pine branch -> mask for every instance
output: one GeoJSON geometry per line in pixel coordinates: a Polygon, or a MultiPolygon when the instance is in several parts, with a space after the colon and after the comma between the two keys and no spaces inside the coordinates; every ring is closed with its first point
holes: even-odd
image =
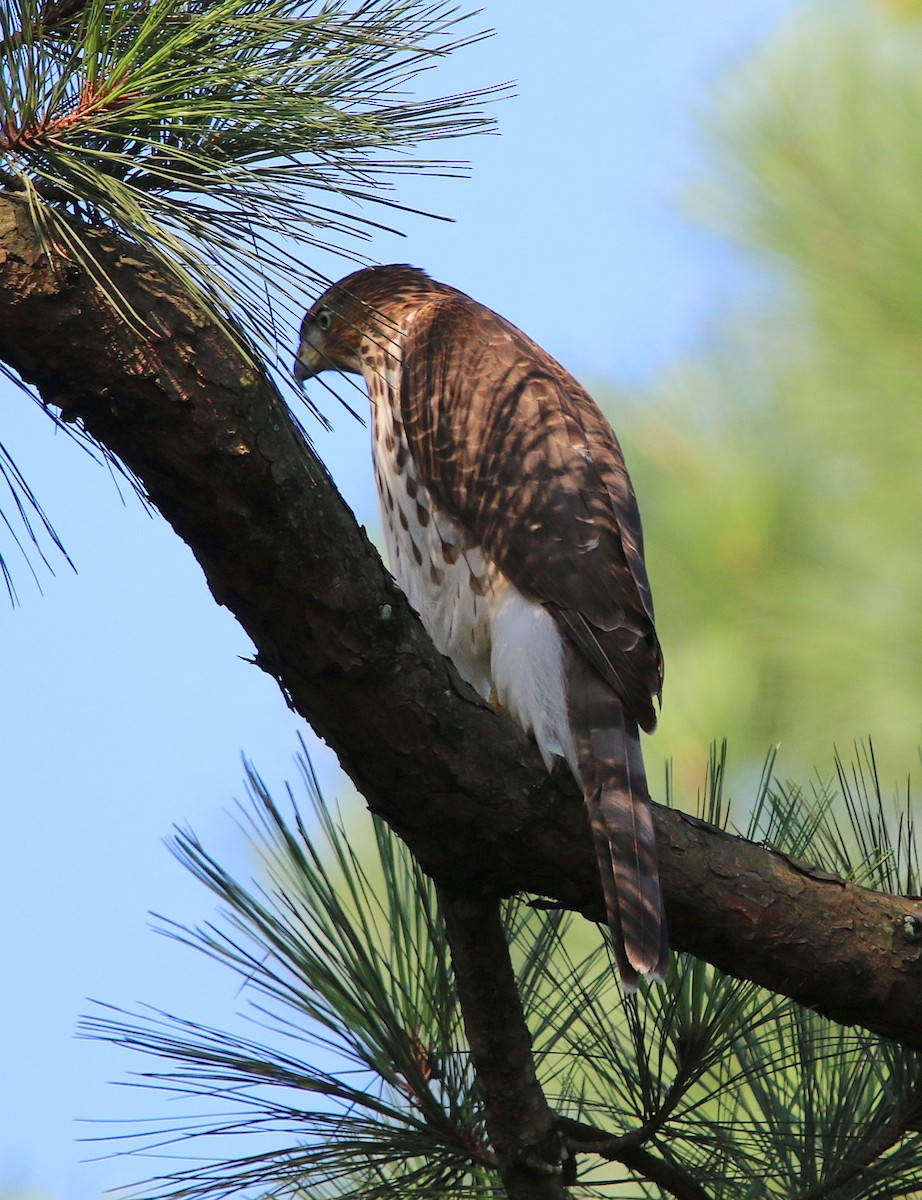
{"type": "Polygon", "coordinates": [[[569,1119],[561,1119],[560,1128],[574,1141],[583,1140],[583,1149],[609,1159],[623,1161],[622,1155],[631,1154],[645,1145],[663,1131],[687,1090],[687,1086],[693,1073],[687,1072],[680,1066],[675,1078],[651,1117],[640,1126],[623,1135],[610,1135],[587,1124],[569,1119]]]}
{"type": "Polygon", "coordinates": [[[499,899],[488,897],[472,899],[440,888],[438,893],[451,953],[471,1056],[483,1098],[486,1125],[499,1162],[503,1183],[510,1200],[564,1200],[566,1193],[561,1142],[554,1115],[548,1105],[535,1072],[531,1042],[501,920],[499,899]]]}
{"type": "Polygon", "coordinates": [[[610,1136],[584,1122],[561,1118],[558,1122],[558,1127],[571,1151],[575,1153],[592,1153],[608,1161],[619,1162],[661,1188],[677,1200],[710,1200],[709,1193],[686,1172],[679,1167],[656,1156],[642,1147],[647,1135],[645,1131],[634,1131],[622,1136],[610,1136]]]}
{"type": "MultiPolygon", "coordinates": [[[[0,355],[69,420],[76,420],[140,479],[152,501],[196,555],[216,600],[232,609],[257,646],[256,658],[337,754],[371,807],[394,826],[438,883],[457,892],[538,893],[599,921],[604,916],[582,805],[568,777],[547,775],[534,748],[509,719],[480,702],[435,651],[270,383],[152,262],[112,234],[86,233],[111,280],[149,320],[147,338],[119,318],[84,271],[66,259],[48,257],[21,204],[0,197],[0,355]]],[[[846,1024],[858,1023],[910,1046],[922,1046],[918,1015],[922,1001],[922,905],[864,889],[660,807],[657,820],[667,912],[674,944],[736,975],[761,983],[846,1024]]]]}
{"type": "MultiPolygon", "coordinates": [[[[258,1026],[282,1029],[294,1039],[286,1052],[166,1014],[92,1018],[84,1031],[168,1063],[140,1075],[144,1085],[185,1099],[208,1099],[208,1112],[120,1135],[142,1154],[185,1140],[259,1131],[282,1139],[264,1152],[167,1172],[140,1193],[152,1200],[215,1200],[242,1189],[297,1183],[307,1175],[319,1197],[333,1180],[338,1200],[388,1200],[414,1192],[471,1198],[495,1195],[498,1164],[486,1138],[482,1090],[475,1085],[436,890],[386,825],[374,822],[377,854],[357,854],[340,821],[324,802],[309,764],[300,765],[314,817],[285,818],[250,767],[244,827],[261,868],[249,883],[229,873],[189,830],[178,833],[173,851],[220,903],[221,918],[196,929],[168,923],[167,932],[238,973],[259,1014],[258,1026]],[[339,1061],[329,1074],[312,1065],[318,1044],[339,1061]]],[[[600,935],[586,954],[583,929],[561,914],[541,918],[521,900],[501,907],[529,1032],[525,1031],[492,901],[456,899],[463,936],[454,938],[461,980],[468,991],[469,1026],[493,1094],[490,1130],[506,1152],[505,1171],[529,1164],[519,1115],[548,1119],[530,1064],[561,1117],[553,1124],[574,1154],[622,1162],[633,1176],[683,1200],[748,1195],[754,1181],[759,1194],[793,1198],[828,1172],[849,1196],[857,1185],[868,1198],[905,1194],[919,1175],[917,1121],[920,1069],[919,1056],[873,1036],[844,1030],[795,1005],[684,957],[674,961],[666,984],[618,1001],[607,942],[600,935]]],[[[546,1190],[545,1172],[518,1171],[518,1191],[546,1190]]],[[[598,1185],[598,1165],[589,1165],[581,1189],[598,1185]]]]}

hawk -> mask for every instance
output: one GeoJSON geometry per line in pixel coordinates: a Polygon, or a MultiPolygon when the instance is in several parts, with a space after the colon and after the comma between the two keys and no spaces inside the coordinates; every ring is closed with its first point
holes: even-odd
{"type": "Polygon", "coordinates": [[[567,371],[516,327],[470,297],[409,265],[362,268],[328,289],[305,315],[294,372],[299,384],[327,369],[364,375],[372,409],[375,476],[391,569],[437,647],[482,696],[494,698],[535,739],[548,770],[563,756],[582,789],[587,805],[619,974],[628,989],[642,976],[662,977],[669,956],[652,814],[637,728],[653,731],[663,675],[637,503],[616,436],[594,401],[567,371]]]}

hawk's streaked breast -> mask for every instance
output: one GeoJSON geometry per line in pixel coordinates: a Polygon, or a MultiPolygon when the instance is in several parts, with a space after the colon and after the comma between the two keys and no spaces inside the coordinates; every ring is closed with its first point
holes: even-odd
{"type": "Polygon", "coordinates": [[[369,391],[372,404],[372,434],[375,477],[387,551],[392,572],[441,652],[451,657],[461,674],[483,695],[489,695],[491,685],[490,666],[489,609],[496,582],[497,570],[451,516],[439,510],[427,487],[420,480],[418,468],[407,445],[403,424],[397,409],[393,371],[383,364],[370,377],[369,391]]]}
{"type": "Polygon", "coordinates": [[[548,767],[554,755],[565,754],[572,766],[576,762],[566,720],[563,669],[564,641],[556,624],[542,605],[526,600],[455,518],[440,508],[424,483],[410,450],[398,405],[398,368],[393,355],[368,346],[369,392],[372,408],[372,443],[376,485],[390,569],[440,652],[448,656],[463,677],[486,699],[493,694],[528,733],[533,733],[548,767]],[[527,657],[520,653],[523,643],[531,648],[527,657]]]}

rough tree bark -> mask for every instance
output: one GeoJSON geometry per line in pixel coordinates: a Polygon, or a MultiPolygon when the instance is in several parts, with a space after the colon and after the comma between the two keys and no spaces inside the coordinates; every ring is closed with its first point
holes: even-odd
{"type": "Polygon", "coordinates": [[[563,1139],[535,1072],[531,1039],[519,994],[501,916],[501,903],[497,898],[458,896],[438,888],[439,906],[443,915],[468,1043],[484,1104],[485,1122],[508,1200],[566,1200],[563,1139]]]}
{"type": "MultiPolygon", "coordinates": [[[[484,705],[438,655],[268,380],[241,360],[226,337],[128,244],[100,234],[100,254],[121,290],[153,330],[145,339],[118,318],[84,273],[68,262],[45,258],[22,205],[0,195],[0,355],[69,420],[76,420],[135,473],[151,500],[193,551],[217,601],[233,611],[256,645],[258,663],[278,680],[292,704],[333,748],[369,805],[393,826],[440,885],[454,892],[482,895],[531,891],[601,921],[603,909],[582,803],[566,773],[546,775],[535,750],[507,718],[484,705]]],[[[732,973],[782,992],[842,1023],[856,1023],[912,1046],[922,1047],[922,902],[870,892],[661,807],[656,811],[666,903],[673,943],[732,973]]]]}

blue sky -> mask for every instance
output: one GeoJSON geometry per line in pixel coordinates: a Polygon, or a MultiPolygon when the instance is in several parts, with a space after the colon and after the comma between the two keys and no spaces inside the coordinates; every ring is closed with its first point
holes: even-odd
{"type": "MultiPolygon", "coordinates": [[[[121,502],[115,483],[8,386],[3,388],[2,440],[41,499],[79,570],[53,559],[56,574],[40,573],[41,594],[24,568],[15,570],[22,604],[0,608],[3,672],[0,711],[5,836],[0,888],[0,956],[8,968],[0,1002],[5,1109],[0,1127],[0,1187],[29,1187],[63,1200],[88,1200],[155,1169],[154,1163],[83,1160],[101,1152],[75,1140],[102,1129],[75,1121],[163,1113],[162,1101],[108,1084],[143,1066],[115,1049],[73,1038],[75,1022],[92,997],[128,1007],[142,1001],[202,1021],[228,1026],[242,1004],[231,976],[148,929],[150,910],[193,924],[211,916],[211,900],[172,859],[161,842],[175,824],[191,824],[218,857],[245,862],[230,810],[242,792],[240,754],[247,753],[272,788],[290,777],[300,723],[288,710],[274,684],[245,661],[252,647],[229,614],[215,605],[188,549],[128,493],[121,502]]],[[[446,153],[471,160],[470,180],[408,180],[398,195],[406,203],[455,217],[454,225],[407,217],[404,239],[381,234],[369,251],[381,261],[409,261],[474,295],[521,326],[583,379],[643,380],[704,336],[710,316],[731,300],[743,276],[734,254],[681,217],[681,196],[700,159],[694,119],[711,81],[769,29],[794,0],[577,0],[564,6],[521,0],[486,0],[480,20],[497,34],[429,73],[426,88],[447,93],[514,79],[516,96],[493,106],[502,135],[450,143],[446,153]]],[[[335,413],[336,430],[314,440],[362,522],[376,525],[366,432],[335,413]]],[[[316,753],[328,794],[345,790],[325,749],[316,753]]],[[[349,269],[329,261],[317,264],[334,276],[349,269]]]]}

